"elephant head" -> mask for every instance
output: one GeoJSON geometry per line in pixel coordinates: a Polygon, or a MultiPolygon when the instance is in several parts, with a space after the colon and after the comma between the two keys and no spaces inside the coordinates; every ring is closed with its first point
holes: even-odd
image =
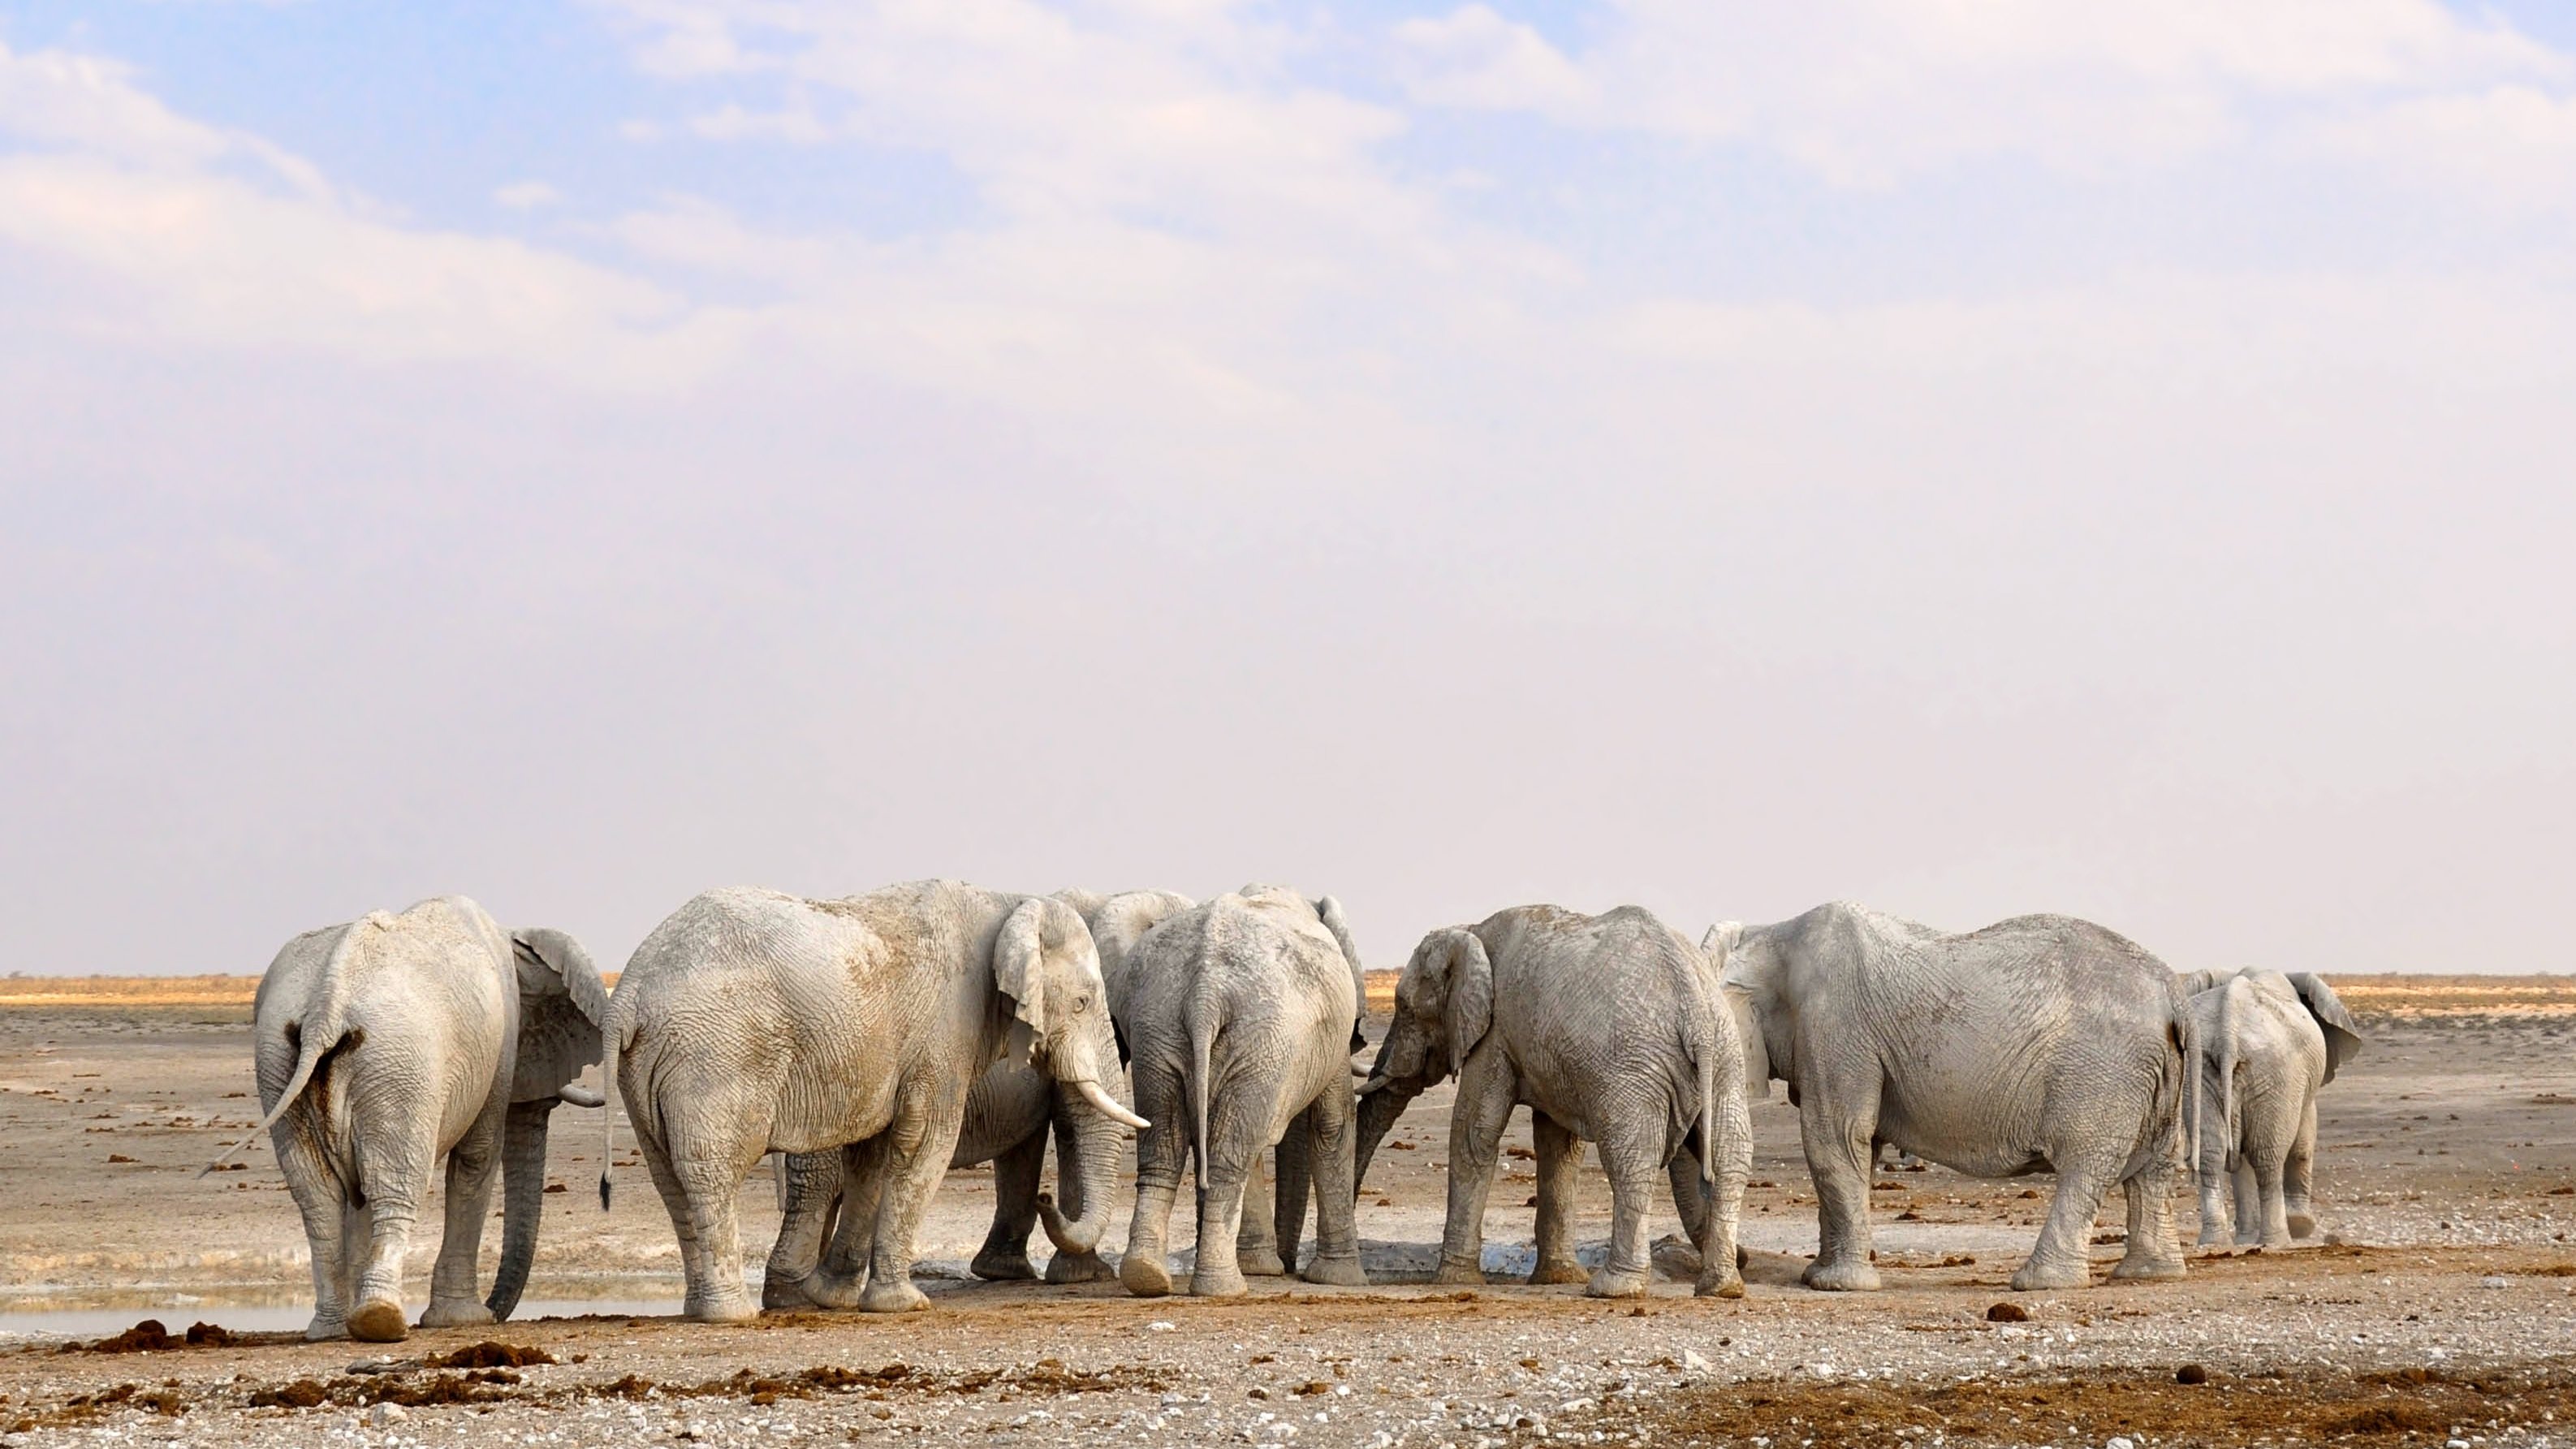
{"type": "Polygon", "coordinates": [[[1775,979],[1779,959],[1768,935],[1759,930],[1749,931],[1741,922],[1727,921],[1710,926],[1700,945],[1709,979],[1716,984],[1730,1011],[1745,1054],[1746,1089],[1749,1100],[1767,1098],[1771,1079],[1787,1079],[1790,1059],[1785,1004],[1775,979]]]}
{"type": "Polygon", "coordinates": [[[526,928],[511,933],[519,1000],[516,1057],[504,1141],[503,1175],[505,1212],[502,1252],[494,1287],[486,1305],[498,1321],[509,1317],[520,1297],[533,1261],[541,1212],[550,1114],[562,1102],[597,1108],[602,1096],[579,1086],[576,1079],[602,1056],[601,1026],[607,1015],[609,993],[587,952],[568,934],[549,928],[526,928]]]}
{"type": "Polygon", "coordinates": [[[1361,1181],[1376,1147],[1413,1098],[1452,1075],[1490,1028],[1494,992],[1491,962],[1483,941],[1465,927],[1431,931],[1417,946],[1398,978],[1393,1020],[1362,1090],[1354,1183],[1361,1181]]]}
{"type": "Polygon", "coordinates": [[[1104,1072],[1115,1070],[1114,1047],[1103,1051],[1109,1013],[1098,953],[1089,929],[1076,909],[1062,900],[1034,897],[1022,901],[1004,921],[992,948],[991,969],[996,987],[1009,1004],[1009,1049],[1040,1067],[1111,1120],[1139,1129],[1150,1124],[1122,1105],[1100,1085],[1104,1072]]]}
{"type": "MultiPolygon", "coordinates": [[[[1142,890],[1121,893],[1080,908],[1094,940],[1122,1064],[1127,1054],[1123,1012],[1131,994],[1131,969],[1136,947],[1147,932],[1169,916],[1194,908],[1190,898],[1168,891],[1142,890]]],[[[1057,898],[1071,901],[1078,893],[1060,891],[1057,898]]]]}

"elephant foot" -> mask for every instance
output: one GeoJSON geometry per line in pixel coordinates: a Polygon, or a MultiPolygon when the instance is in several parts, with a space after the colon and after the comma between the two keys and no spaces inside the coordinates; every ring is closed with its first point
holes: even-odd
{"type": "Polygon", "coordinates": [[[2233,1239],[2233,1247],[2240,1249],[2255,1249],[2264,1246],[2263,1235],[2258,1231],[2240,1233],[2233,1239]]]}
{"type": "Polygon", "coordinates": [[[399,1302],[387,1299],[375,1299],[361,1305],[346,1319],[349,1336],[360,1341],[375,1342],[399,1342],[407,1337],[409,1329],[399,1302]]]}
{"type": "Polygon", "coordinates": [[[1369,1287],[1369,1280],[1356,1253],[1346,1257],[1327,1257],[1318,1253],[1307,1263],[1300,1276],[1308,1283],[1350,1287],[1369,1287]]]}
{"type": "Polygon", "coordinates": [[[490,1309],[483,1303],[469,1299],[450,1301],[433,1300],[419,1321],[421,1327],[444,1327],[478,1325],[488,1325],[497,1321],[490,1309]]]}
{"type": "Polygon", "coordinates": [[[2084,1288],[2090,1285],[2089,1266],[2080,1260],[2072,1262],[2047,1262],[2034,1258],[2023,1265],[2010,1280],[2009,1287],[2014,1292],[2026,1292],[2084,1288]]]}
{"type": "Polygon", "coordinates": [[[2304,1239],[2316,1236],[2318,1230],[2316,1221],[2311,1214],[2301,1212],[2295,1212],[2288,1215],[2287,1222],[2289,1232],[2293,1238],[2304,1239]]]}
{"type": "Polygon", "coordinates": [[[1819,1291],[1875,1292],[1882,1288],[1882,1280],[1873,1266],[1864,1259],[1825,1260],[1820,1258],[1811,1262],[1801,1275],[1801,1281],[1809,1288],[1819,1291]]]}
{"type": "Polygon", "coordinates": [[[1703,1273],[1694,1284],[1694,1296],[1739,1299],[1745,1296],[1746,1288],[1739,1270],[1718,1274],[1703,1273]]]}
{"type": "Polygon", "coordinates": [[[786,1278],[774,1272],[764,1276],[760,1306],[765,1310],[795,1310],[815,1305],[806,1292],[806,1280],[786,1278]]]}
{"type": "Polygon", "coordinates": [[[1239,1270],[1203,1261],[1192,1275],[1190,1291],[1193,1296],[1206,1297],[1243,1297],[1248,1291],[1243,1275],[1239,1270]]]}
{"type": "Polygon", "coordinates": [[[858,1306],[861,1311],[871,1313],[895,1313],[927,1310],[931,1300],[907,1279],[890,1278],[881,1282],[872,1277],[868,1287],[860,1294],[858,1306]]]}
{"type": "Polygon", "coordinates": [[[1585,1289],[1586,1296],[1600,1298],[1640,1298],[1647,1295],[1649,1274],[1646,1270],[1618,1271],[1606,1266],[1590,1276],[1585,1289]]]}
{"type": "Polygon", "coordinates": [[[1039,1275],[1023,1249],[998,1250],[987,1249],[976,1256],[970,1264],[970,1270],[976,1277],[989,1281],[1016,1281],[1034,1279],[1039,1275]]]}
{"type": "Polygon", "coordinates": [[[1160,1297],[1171,1293],[1172,1284],[1168,1267],[1160,1253],[1130,1251],[1121,1261],[1118,1278],[1133,1296],[1160,1297]]]}
{"type": "Polygon", "coordinates": [[[1288,1275],[1289,1270],[1274,1246],[1263,1245],[1258,1247],[1239,1249],[1236,1255],[1237,1271],[1243,1275],[1275,1277],[1288,1275]]]}
{"type": "Polygon", "coordinates": [[[2184,1278],[2188,1270],[2178,1254],[2164,1256],[2148,1255],[2125,1257],[2111,1271],[2110,1276],[2115,1279],[2128,1280],[2169,1280],[2184,1278]]]}
{"type": "Polygon", "coordinates": [[[2232,1233],[2223,1225],[2210,1225],[2202,1228],[2196,1240],[2195,1246],[2207,1249],[2222,1249],[2233,1245],[2232,1233]]]}
{"type": "Polygon", "coordinates": [[[336,1315],[327,1317],[317,1313],[304,1331],[304,1336],[308,1343],[340,1339],[348,1336],[348,1327],[345,1319],[336,1315]]]}
{"type": "Polygon", "coordinates": [[[846,1274],[821,1268],[796,1285],[802,1294],[805,1304],[827,1308],[844,1310],[860,1308],[867,1281],[865,1272],[846,1274]]]}
{"type": "Polygon", "coordinates": [[[1074,1253],[1059,1252],[1050,1261],[1045,1269],[1044,1280],[1047,1284],[1064,1285],[1104,1281],[1117,1275],[1096,1252],[1074,1253]]]}
{"type": "Polygon", "coordinates": [[[1577,1262],[1569,1258],[1550,1262],[1542,1262],[1536,1265],[1526,1281],[1532,1285],[1560,1285],[1588,1283],[1591,1274],[1577,1262]]]}
{"type": "Polygon", "coordinates": [[[1457,1262],[1444,1257],[1440,1263],[1433,1280],[1435,1284],[1449,1286],[1484,1286],[1487,1280],[1480,1266],[1472,1262],[1457,1262]]]}
{"type": "Polygon", "coordinates": [[[738,1292],[704,1297],[690,1296],[684,1303],[684,1317],[691,1321],[709,1323],[745,1322],[758,1318],[759,1310],[747,1293],[738,1292]]]}
{"type": "Polygon", "coordinates": [[[1654,1267],[1668,1277],[1678,1280],[1695,1280],[1704,1270],[1703,1256],[1696,1245],[1678,1236],[1667,1235],[1650,1244],[1649,1255],[1654,1267]]]}

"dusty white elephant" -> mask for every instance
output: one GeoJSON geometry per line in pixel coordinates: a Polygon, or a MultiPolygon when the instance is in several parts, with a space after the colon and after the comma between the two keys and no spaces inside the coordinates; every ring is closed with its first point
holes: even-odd
{"type": "Polygon", "coordinates": [[[1667,1179],[1703,1262],[1696,1290],[1703,1295],[1742,1296],[1735,1234],[1752,1154],[1745,1051],[1718,983],[1699,950],[1644,909],[1627,906],[1596,917],[1544,904],[1504,910],[1476,925],[1430,932],[1417,947],[1397,983],[1395,1017],[1362,1095],[1359,1171],[1409,1100],[1453,1074],[1459,1079],[1449,1138],[1448,1203],[1438,1282],[1481,1283],[1482,1223],[1503,1134],[1516,1105],[1530,1106],[1537,1147],[1536,1283],[1586,1282],[1592,1296],[1643,1296],[1652,1274],[1645,1234],[1647,1209],[1658,1181],[1667,1179]],[[1581,1143],[1595,1141],[1611,1182],[1615,1213],[1609,1261],[1589,1277],[1576,1264],[1569,1229],[1581,1143]]]}
{"type": "Polygon", "coordinates": [[[2101,927],[2062,916],[2023,916],[1957,935],[1839,902],[1768,927],[1714,926],[1702,944],[1737,1003],[1739,1026],[1755,1072],[1787,1082],[1820,1206],[1820,1251],[1803,1276],[1816,1289],[1877,1289],[1869,1219],[1870,1168],[1882,1141],[1974,1176],[2056,1172],[2056,1195],[2033,1253],[2011,1280],[2015,1290],[2078,1287],[2090,1281],[2086,1248],[2101,1201],[2114,1182],[2124,1186],[2128,1212],[2127,1251],[2114,1277],[2173,1278],[2185,1272],[2167,1195],[2182,1158],[2190,1013],[2173,974],[2149,952],[2101,927]]]}
{"type": "Polygon", "coordinates": [[[1364,996],[1362,969],[1337,903],[1278,887],[1252,886],[1163,919],[1144,934],[1129,956],[1123,1033],[1129,1046],[1138,1110],[1158,1124],[1139,1133],[1137,1197],[1120,1277],[1132,1293],[1151,1297],[1171,1291],[1165,1238],[1184,1161],[1195,1152],[1199,1202],[1197,1252],[1190,1292],[1229,1296],[1246,1291],[1237,1235],[1260,1151],[1277,1146],[1280,1244],[1293,1254],[1292,1211],[1301,1224],[1311,1174],[1318,1219],[1315,1253],[1302,1274],[1310,1282],[1363,1285],[1355,1225],[1354,1104],[1350,1061],[1364,996]]]}
{"type": "Polygon", "coordinates": [[[2236,1244],[2281,1247],[2316,1232],[2311,1200],[2318,1091],[2363,1044],[2359,1028],[2326,982],[2313,974],[2250,969],[2239,972],[2200,971],[2181,977],[2196,1020],[2197,1181],[2201,1219],[2199,1245],[2226,1245],[2232,1220],[2236,1244]]]}
{"type": "MultiPolygon", "coordinates": [[[[1029,1062],[1007,1055],[986,1069],[973,1086],[950,1167],[994,1163],[995,1211],[988,1237],[969,1265],[976,1276],[995,1281],[1035,1278],[1026,1247],[1033,1227],[1042,1225],[1055,1251],[1043,1273],[1049,1284],[1088,1283],[1113,1276],[1096,1249],[1114,1205],[1125,1130],[1029,1062]],[[1050,1131],[1056,1145],[1060,1204],[1041,1191],[1044,1157],[1050,1131]]],[[[782,1225],[765,1273],[763,1307],[847,1306],[863,1285],[869,1243],[859,1231],[840,1235],[838,1226],[862,1227],[864,1216],[845,1216],[843,1153],[829,1151],[787,1156],[780,1162],[782,1225]],[[833,1244],[829,1272],[817,1278],[826,1242],[833,1244]]],[[[1114,1016],[1124,996],[1127,954],[1151,924],[1194,903],[1171,892],[1141,891],[1113,896],[1066,889],[1052,897],[1075,907],[1092,932],[1113,1017],[1101,1024],[1113,1040],[1095,1043],[1095,1053],[1124,1062],[1125,1050],[1115,1045],[1114,1016]]],[[[1123,1091],[1123,1071],[1108,1084],[1114,1096],[1123,1091]]]]}
{"type": "Polygon", "coordinates": [[[743,1286],[736,1202],[745,1176],[765,1152],[805,1153],[855,1146],[843,1167],[853,1195],[843,1234],[863,1234],[870,1248],[855,1305],[874,1312],[927,1307],[910,1278],[917,1227],[956,1149],[973,1083],[1007,1050],[1032,1060],[1114,1122],[1144,1125],[1103,1088],[1106,1004],[1093,941],[1078,912],[1062,902],[931,880],[823,902],[741,887],[705,892],[660,924],[635,951],[612,1004],[605,1043],[612,1092],[624,1093],[645,1160],[681,1240],[689,1316],[706,1321],[751,1318],[758,1310],[743,1286]]]}
{"type": "Polygon", "coordinates": [[[297,936],[280,951],[262,978],[255,1004],[256,1067],[264,1120],[308,1236],[317,1302],[306,1337],[394,1341],[407,1336],[400,1295],[404,1253],[434,1167],[446,1158],[445,1225],[423,1326],[490,1323],[514,1309],[533,1259],[541,1213],[548,1116],[561,1100],[596,1107],[600,1099],[573,1084],[585,1066],[599,1060],[608,994],[586,953],[567,934],[544,928],[507,933],[469,898],[445,897],[297,936]],[[502,1266],[488,1301],[475,1298],[476,1260],[494,1174],[507,1161],[502,1266]]]}

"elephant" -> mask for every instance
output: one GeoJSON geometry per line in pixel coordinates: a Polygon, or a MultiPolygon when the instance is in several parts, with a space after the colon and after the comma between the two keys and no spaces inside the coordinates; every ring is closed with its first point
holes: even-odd
{"type": "Polygon", "coordinates": [[[1364,1286],[1356,1233],[1352,1070],[1365,994],[1362,967],[1338,902],[1279,887],[1251,886],[1162,919],[1144,934],[1128,957],[1122,1027],[1129,1047],[1138,1109],[1159,1125],[1139,1132],[1137,1194],[1120,1280],[1139,1297],[1171,1292],[1165,1237],[1185,1157],[1195,1156],[1198,1197],[1197,1256],[1189,1291],[1210,1297],[1243,1294],[1245,1272],[1292,1267],[1311,1173],[1318,1211],[1316,1251],[1302,1274],[1308,1282],[1364,1286]],[[1237,1235],[1260,1151],[1278,1147],[1276,1258],[1245,1268],[1237,1235]]]}
{"type": "Polygon", "coordinates": [[[2228,1244],[2231,1213],[2227,1201],[2232,1178],[2234,1243],[2279,1248],[2316,1232],[2311,1200],[2317,1092],[2363,1044],[2359,1029],[2326,981],[2312,974],[2249,969],[2240,972],[2200,971],[2181,977],[2197,1024],[2194,1110],[2201,1247],[2228,1244]]]}
{"type": "Polygon", "coordinates": [[[1740,1298],[1743,1289],[1735,1238],[1751,1156],[1746,1052],[1714,976],[1700,950],[1649,912],[1631,905],[1598,916],[1538,904],[1504,910],[1475,925],[1432,931],[1418,945],[1397,981],[1395,1018],[1361,1092],[1358,1172],[1412,1098],[1454,1074],[1459,1082],[1450,1128],[1447,1213],[1437,1282],[1481,1284],[1482,1222],[1503,1133],[1515,1106],[1530,1106],[1536,1143],[1537,1219],[1535,1283],[1583,1283],[1593,1297],[1642,1296],[1651,1277],[1645,1218],[1658,1174],[1668,1174],[1675,1202],[1700,1254],[1698,1294],[1740,1298]],[[1581,1140],[1595,1141],[1613,1190],[1614,1222],[1609,1261],[1588,1277],[1576,1263],[1569,1232],[1581,1140]]]}
{"type": "MultiPolygon", "coordinates": [[[[989,1236],[971,1262],[971,1272],[992,1282],[1038,1277],[1027,1256],[1032,1226],[1042,1224],[1056,1251],[1043,1273],[1050,1285],[1100,1281],[1114,1274],[1096,1251],[1115,1198],[1123,1131],[1082,1098],[1027,1063],[1006,1055],[975,1080],[950,1168],[995,1164],[995,1213],[989,1236]],[[1061,1209],[1041,1189],[1044,1154],[1050,1129],[1056,1143],[1061,1209]]],[[[855,1238],[835,1243],[832,1273],[816,1279],[821,1252],[842,1213],[843,1155],[828,1151],[782,1158],[782,1226],[766,1270],[763,1307],[843,1306],[863,1276],[866,1246],[855,1238]]],[[[1111,1043],[1123,1065],[1124,1049],[1115,1046],[1115,1014],[1123,997],[1126,955],[1151,924],[1194,903],[1171,892],[1137,891],[1112,897],[1066,889],[1053,897],[1075,907],[1094,936],[1111,1015],[1111,1043]]]]}
{"type": "Polygon", "coordinates": [[[852,1197],[842,1232],[870,1245],[855,1307],[885,1313],[929,1306],[910,1278],[917,1227],[958,1145],[973,1084],[1004,1052],[1037,1065],[1113,1122],[1146,1125],[1102,1087],[1106,1008],[1096,949],[1078,911],[1061,901],[926,880],[837,900],[810,900],[750,887],[711,890],[685,904],[638,945],[611,1005],[604,1043],[609,1092],[624,1096],[645,1163],[676,1227],[687,1285],[683,1311],[700,1322],[750,1319],[759,1309],[743,1286],[737,1212],[740,1184],[764,1153],[841,1150],[852,1197]]]}
{"type": "Polygon", "coordinates": [[[548,1120],[559,1102],[598,1107],[602,1100],[575,1084],[584,1067],[599,1060],[609,995],[585,950],[560,930],[504,931],[474,900],[452,895],[299,935],[278,951],[255,997],[256,1073],[265,1115],[256,1130],[206,1169],[221,1165],[262,1132],[269,1133],[309,1238],[316,1303],[305,1337],[396,1341],[408,1336],[401,1300],[403,1258],[432,1169],[445,1156],[445,1225],[422,1327],[491,1323],[513,1312],[533,1261],[542,1206],[548,1120]],[[474,1298],[477,1257],[495,1171],[507,1166],[502,1264],[489,1299],[474,1298]]]}
{"type": "Polygon", "coordinates": [[[1820,1249],[1802,1279],[1817,1290],[1876,1290],[1868,1207],[1872,1164],[1882,1141],[1971,1175],[1993,1177],[2055,1171],[2057,1191],[2033,1252],[2010,1281],[2014,1291],[2078,1287],[2091,1281],[2086,1246],[2102,1198],[2115,1181],[2125,1187],[2128,1247],[2115,1278],[2176,1278],[2185,1273],[2167,1195],[2181,1158],[2191,1015],[2172,973],[2150,953],[2102,927],[2059,915],[2020,916],[1966,934],[1950,934],[1847,903],[1830,903],[1778,924],[1748,928],[1731,922],[1711,928],[1702,945],[1729,990],[1752,1076],[1786,1080],[1819,1202],[1820,1249]]]}

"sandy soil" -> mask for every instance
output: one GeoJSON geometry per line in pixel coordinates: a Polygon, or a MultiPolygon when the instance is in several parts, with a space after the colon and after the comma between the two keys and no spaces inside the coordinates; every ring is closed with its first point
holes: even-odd
{"type": "MultiPolygon", "coordinates": [[[[0,1012],[0,1433],[41,1444],[96,1435],[214,1444],[323,1436],[371,1443],[670,1442],[977,1434],[985,1442],[1474,1444],[1531,1440],[1940,1443],[2238,1442],[2335,1439],[2516,1444],[2576,1439],[2576,1065],[2576,980],[2362,977],[2338,987],[2365,1018],[2372,1044],[2324,1097],[2320,1219],[2337,1244],[2261,1256],[2196,1256],[2187,1282],[2014,1297],[2001,1288],[2034,1233],[2047,1181],[1978,1182],[1941,1170],[1883,1174],[1877,1199],[1884,1294],[1825,1296],[1795,1286],[1815,1225],[1792,1112],[1778,1099],[1756,1107],[1757,1158],[1744,1235],[1755,1254],[1743,1302],[1699,1302],[1670,1282],[1644,1305],[1589,1302],[1577,1290],[1496,1284],[1466,1297],[1405,1282],[1427,1267],[1443,1214],[1447,1092],[1420,1100],[1381,1152],[1360,1211],[1377,1289],[1343,1291],[1258,1279],[1250,1301],[1134,1300],[1112,1284],[1065,1290],[949,1278],[981,1239],[991,1204],[989,1173],[953,1173],[921,1243],[933,1311],[894,1319],[809,1313],[720,1329],[628,1312],[416,1334],[390,1356],[278,1334],[124,1354],[70,1351],[27,1313],[79,1309],[239,1327],[254,1303],[298,1319],[308,1291],[300,1228],[263,1146],[246,1170],[196,1181],[193,1172],[253,1119],[245,993],[49,988],[0,1012]],[[448,1369],[425,1362],[489,1339],[556,1359],[488,1353],[448,1369]],[[2009,1298],[2029,1320],[1990,1323],[1988,1307],[2009,1298]]],[[[597,1117],[561,1112],[551,1167],[570,1190],[552,1200],[532,1299],[676,1303],[679,1279],[670,1228],[639,1169],[626,1169],[613,1213],[596,1207],[597,1117]]],[[[1516,1261],[1530,1235],[1527,1159],[1511,1157],[1487,1225],[1489,1265],[1516,1261]]],[[[746,1246],[756,1262],[775,1223],[759,1176],[746,1188],[746,1246]]],[[[1607,1190],[1588,1174],[1578,1238],[1607,1233],[1607,1190]]],[[[2103,1214],[2101,1260],[2116,1258],[2116,1204],[2103,1214]]],[[[435,1237],[414,1246],[424,1280],[435,1237]]]]}

